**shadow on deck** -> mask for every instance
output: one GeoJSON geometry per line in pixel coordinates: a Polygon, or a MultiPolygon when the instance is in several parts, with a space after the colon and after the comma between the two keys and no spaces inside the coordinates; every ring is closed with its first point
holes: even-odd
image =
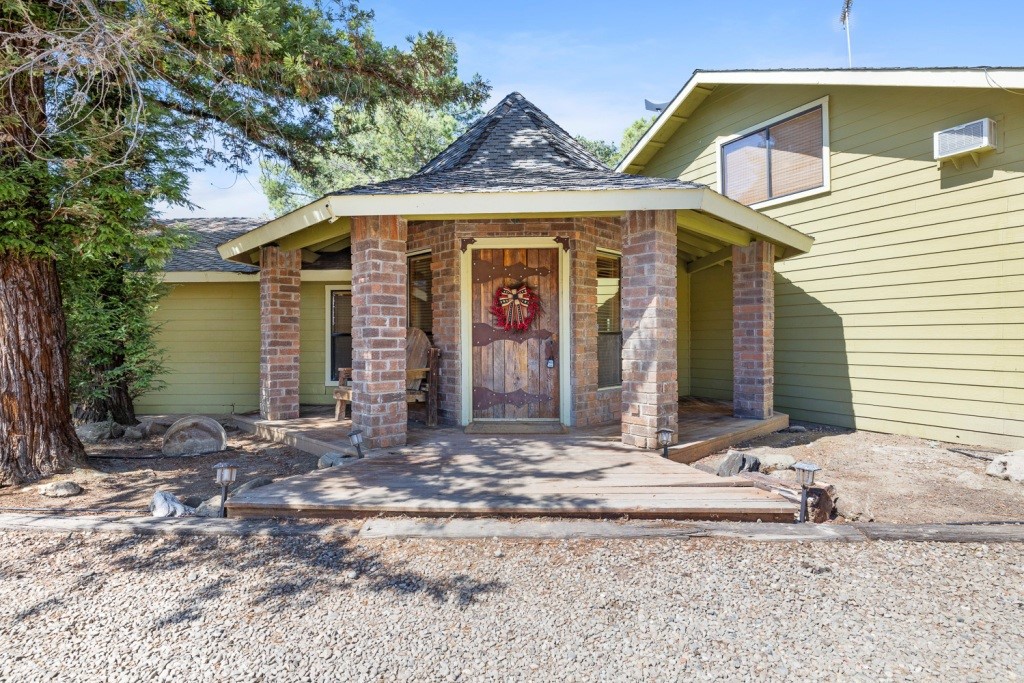
{"type": "MultiPolygon", "coordinates": [[[[784,415],[767,422],[732,418],[728,404],[693,399],[681,403],[680,426],[681,444],[673,448],[668,461],[657,452],[643,451],[620,444],[617,426],[571,430],[567,435],[468,435],[459,427],[429,429],[411,419],[407,445],[340,466],[281,481],[237,496],[228,503],[230,517],[347,517],[380,514],[404,514],[426,516],[500,516],[621,517],[671,519],[792,521],[796,506],[776,495],[755,488],[746,480],[717,477],[672,460],[695,460],[713,451],[786,426],[789,419],[784,415]]],[[[284,423],[269,423],[242,416],[239,425],[297,447],[348,450],[349,421],[336,422],[328,413],[312,414],[284,423]]]]}

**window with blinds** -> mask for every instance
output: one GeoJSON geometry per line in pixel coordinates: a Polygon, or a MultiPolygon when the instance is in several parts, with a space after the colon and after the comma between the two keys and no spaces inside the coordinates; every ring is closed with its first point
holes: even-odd
{"type": "Polygon", "coordinates": [[[432,287],[431,256],[429,253],[408,258],[408,326],[423,330],[432,340],[432,287]]]}
{"type": "Polygon", "coordinates": [[[744,204],[750,205],[821,187],[825,185],[823,107],[820,105],[749,133],[722,146],[721,157],[723,194],[744,204]]]}
{"type": "Polygon", "coordinates": [[[352,366],[352,299],[350,291],[340,290],[330,290],[330,301],[331,301],[329,326],[330,344],[329,375],[332,381],[338,381],[338,368],[348,368],[352,366]]]}
{"type": "Polygon", "coordinates": [[[598,388],[621,386],[621,354],[622,346],[621,323],[621,294],[620,290],[621,268],[621,260],[619,256],[599,253],[597,257],[597,310],[598,344],[598,388]]]}

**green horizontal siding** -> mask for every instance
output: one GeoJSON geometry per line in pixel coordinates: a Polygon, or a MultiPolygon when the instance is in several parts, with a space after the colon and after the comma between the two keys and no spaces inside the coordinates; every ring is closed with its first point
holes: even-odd
{"type": "MultiPolygon", "coordinates": [[[[1017,95],[998,90],[792,86],[719,86],[646,166],[645,174],[716,184],[716,140],[827,95],[830,99],[831,193],[767,208],[763,212],[817,239],[810,253],[778,264],[776,283],[776,406],[794,417],[844,426],[1009,448],[1024,448],[1024,119],[1017,95]],[[982,155],[977,165],[967,158],[958,169],[947,163],[940,168],[931,158],[932,132],[986,116],[997,120],[999,151],[982,155]]],[[[724,353],[727,281],[715,269],[691,278],[693,393],[728,399],[732,367],[724,353]]]]}

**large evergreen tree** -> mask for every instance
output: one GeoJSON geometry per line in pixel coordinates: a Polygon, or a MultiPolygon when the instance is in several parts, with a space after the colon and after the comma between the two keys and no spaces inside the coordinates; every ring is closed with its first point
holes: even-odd
{"type": "Polygon", "coordinates": [[[333,124],[335,128],[334,143],[311,159],[312,170],[299,169],[279,161],[267,161],[262,164],[261,184],[274,212],[280,215],[309,203],[333,191],[358,185],[383,181],[411,175],[451,144],[481,112],[477,108],[458,103],[439,107],[426,104],[394,101],[363,109],[337,108],[333,124]]]}
{"type": "Polygon", "coordinates": [[[126,263],[141,233],[153,227],[138,210],[138,197],[175,192],[170,175],[158,182],[144,176],[162,162],[143,157],[173,147],[187,158],[242,170],[258,155],[311,171],[313,158],[334,136],[333,116],[337,108],[366,111],[393,100],[439,107],[454,103],[477,105],[487,93],[479,77],[468,83],[457,77],[455,46],[441,34],[420,34],[403,50],[382,45],[372,34],[372,16],[353,3],[325,4],[295,0],[0,0],[0,249],[0,484],[32,481],[80,462],[84,453],[71,425],[67,331],[62,307],[59,263],[78,257],[126,263]]]}

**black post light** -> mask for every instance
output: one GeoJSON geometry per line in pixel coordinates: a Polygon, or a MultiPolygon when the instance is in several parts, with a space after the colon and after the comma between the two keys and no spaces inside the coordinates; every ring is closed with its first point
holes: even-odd
{"type": "Polygon", "coordinates": [[[805,523],[807,520],[808,493],[810,487],[813,486],[816,472],[821,470],[821,467],[813,463],[803,462],[797,462],[792,467],[797,473],[799,483],[802,489],[800,509],[798,523],[805,523]]]}

